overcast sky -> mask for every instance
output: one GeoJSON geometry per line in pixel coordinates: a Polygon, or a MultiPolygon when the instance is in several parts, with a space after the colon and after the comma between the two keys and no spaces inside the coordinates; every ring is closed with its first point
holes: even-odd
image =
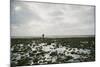
{"type": "Polygon", "coordinates": [[[94,35],[95,31],[94,33],[94,27],[95,29],[94,24],[95,24],[94,19],[94,6],[90,6],[76,5],[60,4],[47,3],[31,2],[22,2],[18,1],[20,2],[12,2],[11,5],[11,36],[39,36],[44,33],[46,35],[94,35]]]}

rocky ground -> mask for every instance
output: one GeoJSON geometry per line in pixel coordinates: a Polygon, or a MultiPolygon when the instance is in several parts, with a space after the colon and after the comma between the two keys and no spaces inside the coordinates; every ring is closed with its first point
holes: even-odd
{"type": "Polygon", "coordinates": [[[63,41],[65,42],[62,42],[62,40],[58,41],[60,40],[54,39],[51,41],[47,40],[49,41],[45,40],[47,41],[33,40],[26,40],[26,41],[22,39],[23,40],[13,40],[11,44],[11,64],[15,64],[17,66],[24,66],[33,65],[48,64],[52,64],[67,63],[82,62],[94,61],[95,59],[95,50],[94,41],[92,38],[90,42],[90,40],[83,40],[68,42],[68,40],[64,39],[63,41]]]}

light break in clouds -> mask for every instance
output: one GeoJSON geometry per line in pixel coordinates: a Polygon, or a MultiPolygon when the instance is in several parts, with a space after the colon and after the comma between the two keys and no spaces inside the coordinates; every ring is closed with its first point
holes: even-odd
{"type": "Polygon", "coordinates": [[[44,33],[46,35],[94,35],[95,33],[95,27],[94,10],[95,7],[93,6],[77,5],[60,4],[48,3],[32,2],[15,1],[11,0],[11,36],[40,36],[44,33]]]}

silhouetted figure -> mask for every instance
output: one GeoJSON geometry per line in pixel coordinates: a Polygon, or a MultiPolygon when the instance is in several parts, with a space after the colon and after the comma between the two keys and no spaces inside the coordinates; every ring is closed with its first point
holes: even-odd
{"type": "Polygon", "coordinates": [[[44,43],[44,34],[42,34],[42,40],[44,43]]]}
{"type": "Polygon", "coordinates": [[[44,34],[42,34],[42,38],[44,39],[44,34]]]}

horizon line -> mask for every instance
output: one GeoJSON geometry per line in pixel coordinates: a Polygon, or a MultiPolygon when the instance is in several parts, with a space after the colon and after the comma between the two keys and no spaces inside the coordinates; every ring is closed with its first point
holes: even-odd
{"type": "MultiPolygon", "coordinates": [[[[95,35],[47,35],[43,37],[48,38],[60,38],[73,37],[95,37],[95,35]]],[[[41,38],[42,36],[43,35],[39,36],[40,35],[36,36],[9,36],[12,38],[26,38],[24,37],[29,38],[41,38]]]]}

